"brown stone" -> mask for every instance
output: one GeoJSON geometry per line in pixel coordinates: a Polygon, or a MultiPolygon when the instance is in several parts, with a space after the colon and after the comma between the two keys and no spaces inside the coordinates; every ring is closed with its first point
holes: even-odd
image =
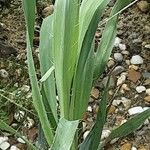
{"type": "Polygon", "coordinates": [[[132,146],[132,144],[130,143],[125,143],[125,144],[121,146],[120,150],[131,150],[132,146]]]}

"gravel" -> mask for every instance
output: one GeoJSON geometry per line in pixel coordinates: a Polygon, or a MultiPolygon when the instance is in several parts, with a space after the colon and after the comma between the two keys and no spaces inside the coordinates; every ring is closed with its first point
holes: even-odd
{"type": "Polygon", "coordinates": [[[117,47],[118,47],[122,40],[123,39],[121,39],[118,37],[115,38],[114,46],[117,47]]]}
{"type": "Polygon", "coordinates": [[[122,62],[123,58],[123,55],[120,53],[114,53],[114,59],[118,62],[122,62]]]}
{"type": "Polygon", "coordinates": [[[126,69],[122,66],[116,66],[112,72],[112,75],[118,75],[124,71],[126,69]]]}
{"type": "Polygon", "coordinates": [[[142,93],[142,92],[146,91],[146,88],[143,86],[138,86],[137,85],[136,90],[138,93],[142,93]]]}
{"type": "Polygon", "coordinates": [[[0,149],[3,150],[7,150],[10,146],[11,145],[7,142],[4,142],[0,144],[0,149]]]}
{"type": "Polygon", "coordinates": [[[137,65],[142,64],[143,64],[143,58],[139,55],[134,55],[136,56],[132,56],[131,60],[131,64],[137,65]]]}
{"type": "Polygon", "coordinates": [[[135,115],[143,112],[144,111],[142,107],[141,106],[137,106],[137,107],[130,108],[128,111],[129,115],[132,116],[130,115],[135,115]]]}

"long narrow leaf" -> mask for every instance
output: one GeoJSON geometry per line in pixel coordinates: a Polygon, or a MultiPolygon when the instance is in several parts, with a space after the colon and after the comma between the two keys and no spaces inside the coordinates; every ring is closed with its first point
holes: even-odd
{"type": "Polygon", "coordinates": [[[140,126],[143,124],[146,119],[150,117],[150,109],[149,109],[145,111],[130,119],[125,123],[116,129],[111,132],[110,136],[106,139],[106,143],[110,141],[115,138],[117,138],[124,137],[133,132],[140,126]]]}
{"type": "Polygon", "coordinates": [[[52,48],[53,29],[53,15],[51,15],[44,19],[41,27],[40,36],[40,41],[39,50],[40,58],[39,56],[40,64],[41,76],[43,76],[41,80],[45,82],[42,83],[42,93],[44,90],[45,97],[47,98],[43,101],[48,101],[46,102],[47,104],[45,105],[49,105],[47,107],[47,110],[48,112],[50,108],[51,110],[56,122],[58,122],[57,109],[56,93],[55,80],[54,76],[54,72],[52,72],[54,68],[53,63],[54,60],[53,59],[54,56],[52,48]]]}
{"type": "Polygon", "coordinates": [[[93,127],[90,132],[86,138],[80,146],[80,150],[97,150],[100,142],[102,132],[104,124],[105,124],[106,121],[106,117],[107,113],[106,115],[107,105],[107,99],[108,91],[109,79],[108,82],[103,94],[102,98],[99,105],[99,110],[97,116],[96,121],[93,127]]]}
{"type": "MultiPolygon", "coordinates": [[[[102,35],[101,41],[99,46],[97,50],[96,56],[95,69],[94,75],[94,79],[98,78],[103,72],[105,68],[107,62],[110,56],[111,52],[113,48],[115,37],[116,36],[117,24],[118,15],[115,16],[108,21],[102,35]]],[[[114,15],[118,12],[123,8],[132,2],[134,0],[118,0],[112,10],[110,17],[114,15]]]]}
{"type": "Polygon", "coordinates": [[[69,121],[63,118],[61,119],[60,119],[56,132],[55,139],[54,137],[54,142],[51,148],[51,150],[70,150],[70,148],[73,142],[74,138],[79,122],[78,120],[74,121],[69,121]]]}
{"type": "Polygon", "coordinates": [[[53,40],[54,58],[55,74],[56,78],[56,82],[58,93],[58,95],[60,100],[60,104],[61,110],[60,108],[61,113],[61,117],[65,117],[67,120],[69,117],[69,113],[70,93],[72,82],[74,72],[74,68],[76,63],[77,52],[78,40],[79,24],[78,26],[79,10],[79,0],[57,0],[55,4],[53,31],[53,35],[54,39],[53,40]]]}
{"type": "Polygon", "coordinates": [[[93,44],[94,36],[100,19],[100,13],[105,9],[103,8],[107,5],[108,1],[100,0],[102,1],[95,1],[95,4],[93,1],[93,5],[90,5],[93,7],[89,7],[89,5],[91,1],[87,0],[86,2],[84,1],[82,2],[80,10],[80,17],[79,24],[80,28],[79,41],[78,52],[80,53],[79,57],[77,61],[77,64],[75,72],[75,76],[73,82],[73,90],[71,102],[71,108],[75,108],[71,111],[73,111],[73,119],[81,119],[83,116],[83,114],[86,110],[88,102],[89,96],[90,91],[92,86],[93,81],[94,63],[94,48],[93,44]],[[83,26],[85,25],[86,30],[83,30],[82,32],[82,26],[83,26]],[[88,14],[87,13],[89,14],[87,18],[85,18],[84,14],[88,14]],[[85,13],[82,9],[83,6],[85,6],[85,13]],[[82,22],[82,20],[85,20],[85,22],[82,22]],[[86,7],[88,7],[87,11],[86,8],[86,7]],[[81,41],[82,39],[82,43],[81,41]]]}
{"type": "Polygon", "coordinates": [[[27,27],[27,57],[29,73],[32,89],[32,93],[33,103],[36,110],[38,114],[40,121],[41,123],[42,121],[42,127],[46,138],[50,146],[53,140],[53,134],[51,129],[50,126],[47,116],[44,106],[43,102],[42,101],[42,97],[40,92],[36,75],[33,58],[32,55],[33,37],[34,30],[35,14],[35,4],[36,6],[35,0],[23,0],[23,5],[25,16],[27,27]]]}

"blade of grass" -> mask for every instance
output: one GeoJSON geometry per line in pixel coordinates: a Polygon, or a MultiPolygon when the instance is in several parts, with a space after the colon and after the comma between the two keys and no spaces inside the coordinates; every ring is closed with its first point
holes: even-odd
{"type": "Polygon", "coordinates": [[[125,0],[127,1],[118,0],[115,4],[115,5],[112,10],[110,17],[112,19],[108,20],[108,21],[102,35],[101,41],[97,50],[96,55],[95,68],[94,75],[94,79],[96,79],[102,74],[104,70],[109,57],[110,57],[110,55],[114,45],[115,36],[116,36],[117,25],[118,15],[114,16],[116,14],[123,8],[132,2],[134,0],[125,0]]]}
{"type": "Polygon", "coordinates": [[[60,108],[61,113],[61,117],[66,117],[64,118],[69,119],[69,111],[70,93],[72,82],[74,72],[74,68],[76,63],[77,50],[78,42],[78,35],[79,29],[78,25],[79,11],[79,1],[71,0],[57,0],[55,4],[53,31],[53,37],[54,60],[55,72],[57,89],[58,91],[58,95],[60,100],[60,104],[61,110],[60,108]]]}
{"type": "Polygon", "coordinates": [[[70,150],[71,146],[73,142],[74,138],[79,122],[78,120],[74,121],[69,121],[63,118],[59,120],[58,126],[56,132],[55,139],[54,137],[54,142],[51,148],[51,150],[70,150]]]}
{"type": "Polygon", "coordinates": [[[99,1],[95,1],[96,3],[97,4],[93,3],[92,7],[90,8],[89,5],[91,1],[87,0],[87,4],[85,1],[82,2],[80,10],[80,21],[79,19],[80,32],[79,36],[81,36],[83,36],[78,38],[83,42],[79,41],[78,53],[80,50],[80,54],[79,57],[77,61],[77,64],[75,72],[75,76],[73,82],[72,96],[71,103],[71,107],[69,108],[75,108],[70,111],[74,112],[69,114],[73,114],[73,119],[80,119],[83,117],[83,113],[85,112],[87,107],[88,101],[90,94],[89,95],[92,85],[93,81],[94,61],[94,45],[92,45],[93,43],[94,37],[99,21],[100,14],[104,9],[103,7],[107,5],[108,1],[102,1],[104,0],[99,1]],[[87,12],[90,16],[90,18],[85,18],[84,14],[87,14],[87,12]],[[89,9],[85,9],[85,13],[82,9],[83,6],[88,7],[89,9]],[[83,24],[87,30],[83,30],[82,32],[82,28],[83,24]],[[82,20],[88,20],[87,22],[83,23],[82,20]],[[90,15],[92,12],[92,16],[90,15]],[[84,34],[82,35],[81,33],[82,33],[84,34]]]}
{"type": "Polygon", "coordinates": [[[16,136],[21,138],[26,142],[30,149],[31,148],[33,150],[38,150],[30,141],[25,138],[17,131],[5,123],[4,121],[0,120],[0,129],[4,131],[4,130],[11,133],[12,134],[16,135],[16,136]]]}
{"type": "Polygon", "coordinates": [[[40,64],[41,76],[43,76],[41,80],[47,80],[42,83],[42,92],[44,92],[46,99],[43,101],[48,101],[46,102],[46,106],[48,103],[47,110],[48,112],[50,108],[57,124],[58,121],[57,110],[56,91],[55,82],[54,73],[53,58],[54,56],[52,48],[53,29],[53,15],[51,15],[44,19],[41,27],[40,36],[40,41],[39,50],[40,58],[39,56],[40,64]]]}
{"type": "Polygon", "coordinates": [[[90,132],[87,136],[85,140],[81,143],[80,148],[79,150],[97,150],[100,142],[102,132],[104,124],[105,124],[107,115],[106,111],[107,109],[107,102],[108,92],[109,82],[110,76],[109,79],[108,79],[106,87],[103,93],[102,98],[99,105],[99,109],[97,115],[96,121],[90,132]]]}
{"type": "Polygon", "coordinates": [[[25,17],[26,22],[27,26],[27,59],[28,63],[29,75],[31,83],[32,91],[32,97],[34,106],[37,112],[41,123],[42,123],[42,127],[46,138],[49,144],[50,146],[53,140],[53,133],[50,126],[47,115],[45,110],[44,105],[42,101],[42,97],[40,92],[36,75],[33,58],[32,54],[33,40],[34,27],[35,17],[35,4],[36,6],[35,0],[23,0],[23,5],[25,17]]]}
{"type": "Polygon", "coordinates": [[[140,126],[143,124],[146,119],[150,117],[150,109],[149,109],[145,111],[130,119],[125,123],[119,127],[112,131],[108,138],[106,139],[106,143],[110,141],[115,138],[119,138],[124,137],[133,132],[140,126]]]}

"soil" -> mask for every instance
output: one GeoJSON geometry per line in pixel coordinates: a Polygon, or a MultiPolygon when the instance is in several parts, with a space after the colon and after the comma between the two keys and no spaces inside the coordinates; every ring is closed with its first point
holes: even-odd
{"type": "MultiPolygon", "coordinates": [[[[93,98],[96,96],[91,96],[89,105],[92,109],[92,112],[87,112],[86,117],[86,130],[89,130],[95,118],[95,114],[98,106],[98,99],[102,88],[102,84],[103,79],[107,76],[109,72],[117,66],[122,66],[125,68],[123,72],[127,73],[127,78],[124,84],[126,84],[129,90],[122,90],[122,85],[117,86],[116,83],[121,74],[114,76],[113,75],[112,79],[114,83],[110,89],[109,94],[110,99],[120,99],[124,97],[131,100],[130,108],[135,106],[150,107],[150,102],[145,101],[144,98],[148,96],[143,92],[139,94],[135,90],[137,86],[144,85],[146,89],[150,88],[150,75],[147,74],[150,73],[150,48],[145,45],[150,45],[150,11],[142,12],[136,4],[130,8],[124,11],[119,17],[117,36],[122,39],[122,43],[126,45],[128,54],[123,56],[123,61],[119,62],[115,61],[113,57],[114,53],[118,52],[121,53],[120,49],[118,47],[114,47],[113,52],[111,58],[114,62],[114,65],[111,67],[107,67],[103,76],[103,78],[100,78],[95,85],[96,90],[98,94],[97,98],[93,98]],[[131,67],[130,60],[133,55],[139,55],[143,58],[144,62],[142,65],[137,65],[138,69],[135,71],[139,73],[139,79],[134,83],[135,76],[132,77],[133,72],[129,68],[131,67]],[[131,74],[128,73],[131,71],[131,74]]],[[[34,135],[30,136],[34,142],[37,132],[37,127],[35,126],[28,131],[26,128],[20,126],[23,122],[18,123],[18,121],[13,118],[13,115],[20,110],[24,108],[31,110],[33,114],[34,112],[32,105],[31,92],[27,67],[26,56],[25,22],[22,8],[21,4],[21,0],[16,0],[11,3],[9,7],[5,7],[1,10],[0,15],[0,69],[4,69],[8,74],[5,78],[0,75],[0,119],[7,120],[10,125],[11,125],[17,122],[19,125],[16,127],[21,127],[23,132],[28,135],[30,130],[34,135]],[[16,106],[17,103],[20,106],[16,106]]],[[[107,146],[105,149],[108,150],[114,149],[113,150],[121,149],[125,144],[129,144],[136,147],[139,150],[150,150],[150,123],[145,124],[134,133],[125,138],[120,139],[116,142],[107,146]]],[[[124,106],[112,106],[111,111],[108,117],[108,122],[104,128],[110,130],[118,124],[124,120],[130,117],[127,111],[122,107],[124,106]]],[[[38,68],[38,55],[39,33],[41,18],[36,18],[36,28],[34,42],[34,51],[33,51],[36,68],[38,68]]],[[[13,137],[12,140],[10,138],[10,143],[14,144],[20,144],[22,149],[26,150],[26,146],[17,142],[13,137]]],[[[98,36],[98,41],[100,40],[101,36],[102,27],[99,27],[97,32],[98,36]]],[[[26,116],[30,116],[32,118],[37,118],[32,114],[26,113],[26,116]]],[[[111,6],[106,12],[105,16],[110,12],[111,6]]],[[[39,75],[39,71],[37,71],[37,75],[39,75]]],[[[44,4],[40,9],[43,9],[44,4]]],[[[23,121],[27,120],[25,117],[23,121]]]]}

